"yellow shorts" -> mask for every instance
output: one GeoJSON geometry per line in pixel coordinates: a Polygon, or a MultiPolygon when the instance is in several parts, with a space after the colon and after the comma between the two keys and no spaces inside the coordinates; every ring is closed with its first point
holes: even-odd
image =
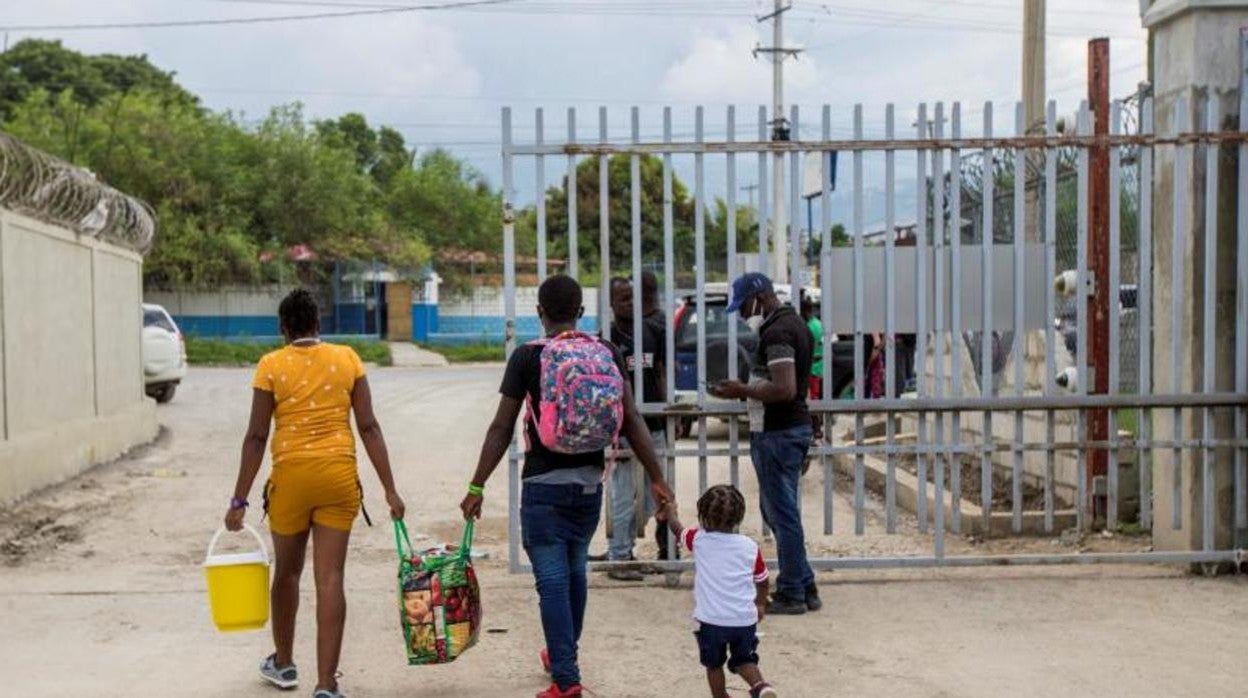
{"type": "Polygon", "coordinates": [[[295,535],[305,532],[314,524],[349,532],[361,506],[361,489],[355,459],[328,458],[302,460],[296,463],[284,463],[275,466],[265,490],[266,511],[269,517],[271,530],[280,535],[295,535]]]}

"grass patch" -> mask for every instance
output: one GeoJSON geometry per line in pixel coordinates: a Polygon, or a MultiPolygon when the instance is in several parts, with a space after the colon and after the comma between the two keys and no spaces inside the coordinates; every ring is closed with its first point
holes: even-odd
{"type": "Polygon", "coordinates": [[[442,355],[451,363],[467,363],[500,362],[505,361],[505,347],[501,345],[477,344],[468,344],[470,345],[425,347],[428,349],[442,355]]]}
{"type": "MultiPolygon", "coordinates": [[[[192,365],[223,366],[238,366],[255,365],[266,354],[284,345],[280,342],[258,342],[232,341],[186,337],[187,362],[192,365]]],[[[332,342],[352,347],[364,362],[387,366],[393,364],[389,344],[375,340],[347,339],[332,342]]]]}

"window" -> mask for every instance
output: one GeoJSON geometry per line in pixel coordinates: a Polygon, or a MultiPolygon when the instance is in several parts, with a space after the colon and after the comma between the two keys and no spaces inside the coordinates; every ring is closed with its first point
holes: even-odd
{"type": "Polygon", "coordinates": [[[144,309],[144,327],[158,327],[172,333],[177,333],[176,327],[163,309],[155,308],[157,309],[144,309]]]}

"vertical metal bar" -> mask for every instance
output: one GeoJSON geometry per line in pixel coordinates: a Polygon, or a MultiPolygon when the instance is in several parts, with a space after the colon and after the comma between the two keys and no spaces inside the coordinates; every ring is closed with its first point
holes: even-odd
{"type": "MultiPolygon", "coordinates": [[[[545,159],[543,155],[535,155],[535,171],[536,183],[535,187],[537,240],[536,244],[538,260],[537,267],[539,283],[547,278],[548,273],[547,264],[547,243],[546,198],[545,194],[546,184],[545,159]]],[[[535,144],[539,146],[544,145],[544,110],[540,107],[535,110],[535,144]]]]}
{"type": "MultiPolygon", "coordinates": [[[[950,327],[948,335],[951,363],[951,394],[955,399],[963,396],[962,356],[964,349],[962,334],[962,261],[961,257],[962,219],[962,206],[961,149],[955,149],[951,152],[950,175],[951,219],[950,240],[951,260],[950,327]]],[[[961,439],[961,412],[954,412],[951,416],[951,425],[949,439],[952,514],[951,529],[954,534],[961,534],[961,498],[962,488],[961,473],[964,456],[957,450],[961,439]]],[[[959,101],[952,104],[951,123],[951,136],[954,140],[961,138],[961,105],[959,101]]]]}
{"type": "MultiPolygon", "coordinates": [[[[833,360],[831,287],[831,207],[832,153],[824,151],[819,154],[822,160],[820,208],[821,214],[821,234],[820,274],[821,298],[820,311],[823,330],[822,338],[824,365],[822,374],[823,386],[822,400],[829,401],[836,397],[831,394],[834,383],[832,377],[833,360]]],[[[833,464],[826,454],[820,454],[823,476],[823,503],[824,535],[832,535],[834,531],[834,492],[835,476],[833,464]]],[[[831,140],[831,107],[825,104],[822,109],[822,134],[825,141],[831,140]]],[[[832,435],[833,419],[825,413],[823,420],[825,440],[832,435]]]]}
{"type": "MultiPolygon", "coordinates": [[[[1055,279],[1056,271],[1057,165],[1058,149],[1048,147],[1045,151],[1044,218],[1045,280],[1055,279]]],[[[1046,410],[1046,437],[1044,487],[1044,529],[1047,534],[1054,531],[1055,487],[1055,410],[1046,410]]],[[[1055,389],[1057,342],[1054,324],[1056,316],[1054,292],[1045,292],[1045,344],[1046,350],[1045,395],[1054,395],[1055,389]]],[[[1049,137],[1056,135],[1056,103],[1050,100],[1047,106],[1045,130],[1049,137]]]]}
{"type": "MultiPolygon", "coordinates": [[[[987,148],[983,150],[982,183],[982,204],[981,263],[982,267],[981,312],[981,343],[980,352],[981,374],[981,395],[988,396],[994,394],[993,351],[993,258],[995,199],[995,166],[993,149],[987,148]]],[[[993,413],[987,409],[982,416],[982,433],[984,450],[981,456],[981,499],[984,531],[991,531],[992,490],[992,451],[994,440],[992,421],[993,413]]],[[[993,132],[993,102],[985,102],[983,120],[984,137],[991,137],[993,132]]]]}
{"type": "MultiPolygon", "coordinates": [[[[577,182],[577,156],[568,154],[567,161],[567,174],[566,191],[568,206],[568,265],[569,275],[575,279],[579,279],[578,223],[577,218],[578,191],[577,182]]],[[[576,108],[568,108],[567,114],[568,144],[575,144],[577,139],[576,114],[576,108]]]]}
{"type": "MultiPolygon", "coordinates": [[[[802,152],[792,151],[789,156],[790,171],[789,180],[790,203],[789,226],[790,270],[791,296],[795,307],[800,308],[801,291],[804,286],[803,275],[804,266],[803,259],[804,253],[801,247],[801,222],[800,210],[802,175],[802,152]]],[[[794,104],[791,108],[791,140],[800,141],[799,107],[794,104]]],[[[799,390],[808,383],[808,377],[798,376],[799,390]]]]}
{"type": "MultiPolygon", "coordinates": [[[[728,153],[726,165],[727,189],[726,193],[727,221],[727,276],[730,284],[737,276],[737,200],[736,157],[735,153],[728,153]]],[[[739,419],[729,418],[730,480],[734,487],[739,486],[739,451],[740,429],[739,419]]],[[[740,378],[737,365],[739,349],[738,342],[738,324],[735,318],[728,318],[728,379],[736,380],[740,378]]],[[[726,120],[727,134],[726,138],[728,142],[736,142],[735,107],[730,105],[727,109],[726,120]]]]}
{"type": "MultiPolygon", "coordinates": [[[[916,190],[917,194],[915,238],[916,256],[915,294],[916,332],[916,392],[921,396],[926,396],[928,389],[925,362],[928,339],[926,316],[929,292],[927,276],[928,266],[927,247],[928,241],[927,210],[927,154],[924,149],[916,152],[916,190]]],[[[929,519],[927,500],[928,485],[927,480],[929,454],[920,448],[916,453],[917,491],[916,514],[920,532],[926,533],[929,519]]],[[[920,104],[917,113],[916,137],[921,140],[928,137],[927,104],[920,104]]],[[[917,445],[926,445],[928,418],[926,413],[919,411],[916,415],[917,425],[917,445]]]]}
{"type": "MultiPolygon", "coordinates": [[[[636,404],[643,405],[649,400],[656,400],[658,396],[646,396],[644,386],[644,353],[641,276],[642,272],[642,243],[641,236],[642,220],[640,155],[633,153],[630,157],[630,183],[631,243],[632,325],[633,355],[634,359],[633,381],[636,404]]],[[[633,144],[641,143],[639,107],[633,106],[630,113],[631,137],[633,144]]]]}
{"type": "MultiPolygon", "coordinates": [[[[1114,291],[1109,303],[1108,334],[1108,393],[1117,395],[1120,390],[1121,371],[1119,358],[1121,345],[1120,311],[1121,303],[1120,285],[1121,239],[1121,147],[1110,147],[1109,155],[1108,285],[1114,291]]],[[[1118,525],[1119,469],[1118,410],[1108,410],[1108,434],[1111,445],[1107,455],[1106,529],[1110,531],[1116,530],[1118,525]]],[[[1117,135],[1121,132],[1122,104],[1116,100],[1112,103],[1110,123],[1111,134],[1117,135]]]]}
{"type": "MultiPolygon", "coordinates": [[[[1236,328],[1235,371],[1237,392],[1248,393],[1248,144],[1240,144],[1238,154],[1237,200],[1238,204],[1236,234],[1237,241],[1236,328]]],[[[1248,407],[1241,405],[1236,411],[1236,435],[1241,444],[1235,451],[1234,478],[1234,494],[1235,528],[1248,530],[1248,448],[1242,445],[1248,437],[1248,407]]],[[[1239,102],[1239,131],[1248,131],[1248,28],[1241,28],[1239,43],[1240,57],[1239,102]]],[[[1236,530],[1235,542],[1240,548],[1243,544],[1236,530]]]]}
{"type": "MultiPolygon", "coordinates": [[[[866,399],[862,369],[863,307],[864,285],[862,264],[864,223],[863,151],[857,148],[853,153],[853,170],[854,188],[853,211],[854,236],[853,243],[853,282],[855,361],[855,400],[866,399]]],[[[855,535],[865,534],[865,487],[864,483],[865,465],[863,453],[859,452],[855,454],[854,471],[855,525],[855,535]]],[[[857,142],[863,140],[863,107],[856,103],[853,114],[854,137],[857,142]]],[[[855,445],[861,446],[864,438],[864,421],[862,413],[855,413],[855,445]]]]}
{"type": "MultiPolygon", "coordinates": [[[[933,181],[934,196],[932,216],[932,233],[935,251],[935,299],[933,346],[935,369],[935,396],[939,399],[944,397],[945,368],[943,347],[945,338],[945,251],[944,238],[945,232],[944,215],[945,201],[944,178],[944,152],[936,149],[933,153],[933,181]]],[[[934,507],[933,523],[935,531],[934,538],[934,557],[938,560],[943,559],[945,543],[944,508],[944,476],[949,454],[947,450],[934,456],[934,507]]],[[[938,102],[935,106],[935,137],[938,141],[944,138],[944,102],[938,102]]],[[[938,412],[935,417],[935,442],[941,445],[945,445],[944,412],[938,412]]],[[[919,242],[921,250],[927,249],[926,239],[919,242]]],[[[920,440],[921,447],[926,444],[920,440]]]]}
{"type": "MultiPolygon", "coordinates": [[[[601,330],[609,328],[611,320],[610,299],[610,236],[609,213],[610,204],[609,187],[609,157],[605,154],[599,156],[599,270],[600,274],[599,293],[599,312],[598,323],[601,330]]],[[[599,108],[599,139],[602,144],[608,144],[608,123],[607,108],[604,106],[599,108]]]]}
{"type": "MultiPolygon", "coordinates": [[[[1205,184],[1203,324],[1203,390],[1207,395],[1215,392],[1216,367],[1215,346],[1216,338],[1215,293],[1218,270],[1217,258],[1218,226],[1217,210],[1219,189],[1218,185],[1220,145],[1214,143],[1205,144],[1205,184]]],[[[1202,493],[1202,542],[1204,551],[1214,550],[1215,479],[1214,425],[1212,409],[1206,406],[1203,410],[1202,493]]],[[[1212,133],[1222,130],[1218,96],[1210,95],[1206,99],[1206,131],[1212,133]]]]}
{"type": "MultiPolygon", "coordinates": [[[[674,283],[674,249],[673,166],[671,152],[664,152],[662,157],[663,167],[663,201],[664,291],[670,309],[675,292],[674,283]]],[[[664,333],[665,339],[666,400],[669,405],[675,402],[675,346],[674,327],[669,318],[664,317],[668,324],[664,333]]],[[[666,440],[669,447],[665,450],[664,457],[668,484],[675,491],[676,462],[675,451],[677,418],[668,418],[666,426],[666,440]]],[[[669,145],[672,141],[672,116],[670,107],[663,107],[663,142],[669,145]]],[[[674,535],[669,529],[666,534],[669,551],[675,551],[676,541],[674,535]]]]}
{"type": "MultiPolygon", "coordinates": [[[[1013,330],[1014,394],[1021,397],[1024,392],[1026,349],[1026,332],[1024,320],[1024,282],[1026,271],[1024,242],[1025,238],[1026,209],[1025,205],[1027,172],[1025,151],[1017,147],[1014,152],[1013,263],[1014,286],[1013,291],[1013,330]]],[[[1017,535],[1023,531],[1023,492],[1024,464],[1023,459],[1024,413],[1017,409],[1014,413],[1014,430],[1012,482],[1012,529],[1017,535]]],[[[1026,135],[1026,129],[1024,105],[1020,102],[1016,105],[1015,124],[1016,133],[1019,137],[1026,135]]]]}
{"type": "MultiPolygon", "coordinates": [[[[664,295],[670,309],[675,294],[674,281],[674,223],[673,200],[673,177],[672,156],[670,152],[664,152],[662,157],[663,169],[663,219],[664,295]]],[[[670,318],[666,318],[669,322],[665,335],[666,343],[664,347],[667,395],[664,397],[669,404],[675,401],[676,366],[675,353],[675,339],[670,318]]],[[[663,142],[669,145],[672,141],[672,116],[670,107],[663,107],[663,142]]]]}
{"type": "MultiPolygon", "coordinates": [[[[759,151],[758,156],[758,194],[759,198],[758,219],[758,243],[760,272],[770,273],[768,232],[770,217],[768,193],[769,193],[768,170],[770,165],[766,151],[759,151]]],[[[767,107],[759,106],[758,137],[760,143],[769,141],[768,125],[769,121],[767,107]]]]}
{"type": "MultiPolygon", "coordinates": [[[[509,359],[516,346],[515,328],[516,316],[515,292],[516,288],[515,251],[514,180],[512,114],[510,108],[503,108],[502,116],[503,192],[504,282],[505,351],[509,359]]],[[[521,570],[520,553],[520,543],[521,537],[519,511],[520,501],[520,488],[519,451],[516,439],[512,438],[508,451],[508,564],[510,572],[514,574],[521,570]]]]}
{"type": "MultiPolygon", "coordinates": [[[[705,213],[704,154],[698,153],[694,155],[695,167],[694,201],[695,205],[695,256],[698,323],[697,328],[698,407],[705,407],[706,399],[707,356],[706,347],[706,309],[705,286],[706,282],[705,213]]],[[[699,417],[699,493],[704,492],[707,486],[707,421],[705,417],[699,417]]],[[[704,111],[702,106],[697,106],[695,113],[695,141],[701,144],[704,139],[704,111]]]]}
{"type": "MultiPolygon", "coordinates": [[[[1180,374],[1183,366],[1182,355],[1186,337],[1181,337],[1183,314],[1183,294],[1178,290],[1184,287],[1182,281],[1184,273],[1183,257],[1187,246],[1187,199],[1185,186],[1191,171],[1189,164],[1190,152],[1189,147],[1177,144],[1173,167],[1173,239],[1171,249],[1171,277],[1172,281],[1171,304],[1171,392],[1177,394],[1184,389],[1180,374]]],[[[1172,472],[1173,499],[1171,525],[1174,530],[1182,529],[1182,450],[1178,443],[1183,439],[1182,412],[1179,407],[1172,410],[1173,427],[1172,472]]],[[[1188,100],[1184,97],[1179,97],[1175,107],[1175,133],[1180,134],[1190,131],[1191,121],[1188,100]]]]}
{"type": "MultiPolygon", "coordinates": [[[[1142,394],[1153,394],[1152,366],[1153,338],[1153,291],[1152,287],[1153,267],[1153,169],[1154,147],[1150,145],[1140,146],[1139,250],[1138,254],[1139,264],[1137,302],[1139,345],[1139,389],[1142,394]]],[[[1145,531],[1152,531],[1152,499],[1153,450],[1150,443],[1152,434],[1152,409],[1141,409],[1138,416],[1139,426],[1137,458],[1140,462],[1140,524],[1145,531]]],[[[1154,111],[1153,98],[1147,97],[1141,108],[1141,134],[1148,135],[1153,133],[1154,111]]]]}
{"type": "MultiPolygon", "coordinates": [[[[896,395],[895,358],[897,278],[895,252],[896,223],[895,206],[896,191],[895,172],[895,152],[889,149],[885,154],[885,259],[884,275],[886,364],[886,386],[889,399],[896,395]]],[[[896,455],[892,450],[895,445],[896,431],[895,414],[889,413],[886,422],[886,439],[889,450],[886,457],[886,529],[889,534],[896,533],[897,514],[896,499],[896,455]]],[[[895,137],[895,107],[891,103],[886,106],[885,117],[885,139],[892,141],[895,137]]],[[[825,353],[825,385],[831,386],[832,353],[829,349],[825,353]]],[[[830,310],[829,300],[825,292],[824,306],[830,310]]]]}
{"type": "MultiPolygon", "coordinates": [[[[1076,285],[1077,331],[1077,390],[1080,395],[1086,395],[1089,382],[1088,369],[1088,290],[1089,284],[1087,262],[1089,223],[1088,219],[1089,201],[1088,183],[1090,154],[1087,147],[1080,147],[1078,155],[1077,208],[1077,281],[1076,285]]],[[[1086,449],[1080,448],[1077,452],[1077,499],[1076,504],[1077,526],[1080,531],[1086,530],[1088,524],[1087,456],[1086,449]]],[[[1085,99],[1081,104],[1078,119],[1078,135],[1088,135],[1090,131],[1090,119],[1088,103],[1085,99]]],[[[1078,412],[1077,442],[1084,444],[1087,440],[1087,410],[1081,407],[1078,412]]]]}
{"type": "MultiPolygon", "coordinates": [[[[1090,148],[1089,211],[1090,220],[1088,247],[1090,280],[1087,321],[1089,374],[1086,381],[1092,394],[1108,393],[1109,306],[1117,301],[1119,290],[1108,286],[1109,227],[1108,210],[1109,150],[1105,145],[1095,145],[1090,148]]],[[[1109,76],[1110,70],[1109,39],[1099,38],[1088,42],[1088,90],[1093,119],[1093,133],[1097,136],[1108,136],[1110,116],[1109,76]]],[[[1108,410],[1100,408],[1088,411],[1089,437],[1094,442],[1104,442],[1108,436],[1108,410]]],[[[1091,466],[1086,475],[1089,484],[1107,474],[1107,451],[1101,447],[1091,448],[1091,466]]],[[[1094,519],[1099,519],[1101,508],[1101,496],[1093,494],[1091,505],[1094,519]]]]}

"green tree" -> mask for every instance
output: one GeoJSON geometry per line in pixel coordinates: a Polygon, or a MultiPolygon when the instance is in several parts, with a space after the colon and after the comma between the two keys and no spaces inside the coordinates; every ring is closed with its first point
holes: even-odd
{"type": "MultiPolygon", "coordinates": [[[[610,236],[610,265],[613,270],[629,269],[632,261],[632,197],[630,156],[618,155],[608,158],[608,217],[610,236]]],[[[596,279],[600,255],[599,246],[600,212],[598,159],[592,158],[579,163],[577,169],[577,188],[578,250],[582,271],[596,279]]],[[[656,263],[662,261],[664,240],[662,159],[652,156],[642,156],[640,160],[641,206],[641,244],[643,262],[656,263]]],[[[694,251],[695,207],[684,184],[673,176],[673,231],[675,254],[678,267],[692,267],[694,251]]],[[[566,181],[559,186],[550,188],[546,192],[548,256],[567,260],[569,248],[566,181]]],[[[517,249],[522,253],[533,254],[535,250],[536,214],[530,209],[521,213],[517,222],[517,249]]]]}
{"type": "Polygon", "coordinates": [[[151,64],[145,56],[120,56],[108,54],[89,56],[64,48],[59,41],[28,39],[19,42],[0,55],[0,119],[6,118],[17,105],[25,102],[31,93],[41,90],[48,96],[55,96],[69,89],[78,103],[91,107],[112,94],[143,91],[161,95],[167,100],[189,105],[198,105],[198,99],[176,84],[173,73],[162,71],[151,64]]]}

